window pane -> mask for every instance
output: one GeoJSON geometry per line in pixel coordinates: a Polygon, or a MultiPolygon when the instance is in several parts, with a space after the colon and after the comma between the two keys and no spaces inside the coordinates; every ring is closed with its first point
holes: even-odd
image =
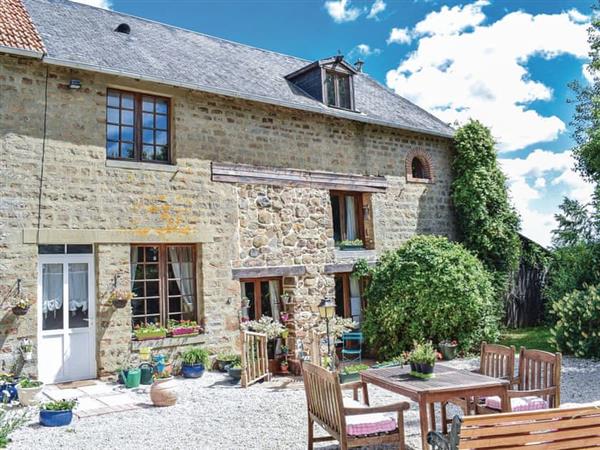
{"type": "Polygon", "coordinates": [[[143,143],[153,144],[154,142],[154,134],[153,130],[144,129],[143,132],[143,143]]]}
{"type": "Polygon", "coordinates": [[[167,132],[165,131],[155,131],[155,143],[158,145],[166,145],[167,143],[167,132]]]}
{"type": "Polygon", "coordinates": [[[332,213],[334,236],[334,241],[338,242],[342,241],[341,224],[341,219],[340,202],[339,204],[340,197],[337,195],[332,195],[331,198],[332,213]]]}
{"type": "Polygon", "coordinates": [[[145,279],[150,280],[157,280],[159,277],[159,269],[157,264],[147,264],[145,267],[145,279]]]}
{"type": "Polygon", "coordinates": [[[93,246],[88,244],[71,244],[67,245],[67,253],[70,254],[92,254],[93,252],[93,246]]]}
{"type": "Polygon", "coordinates": [[[169,301],[169,313],[181,313],[182,311],[182,307],[181,300],[180,296],[175,298],[170,298],[169,301]]]}
{"type": "Polygon", "coordinates": [[[335,302],[336,310],[335,314],[339,317],[345,317],[344,302],[344,275],[335,275],[335,302]]]}
{"type": "Polygon", "coordinates": [[[156,102],[156,112],[159,113],[166,114],[168,109],[167,102],[166,100],[162,99],[157,99],[156,102]]]}
{"type": "Polygon", "coordinates": [[[145,261],[148,262],[158,262],[158,259],[159,251],[158,247],[145,247],[145,261]]]}
{"type": "Polygon", "coordinates": [[[154,146],[150,145],[144,145],[142,153],[142,159],[147,160],[153,160],[154,158],[154,146]]]}
{"type": "Polygon", "coordinates": [[[118,141],[119,139],[119,126],[109,125],[107,127],[107,140],[112,141],[118,141]]]}
{"type": "Polygon", "coordinates": [[[166,130],[167,128],[167,116],[165,115],[156,115],[156,128],[159,129],[166,130]]]}
{"type": "Polygon", "coordinates": [[[159,314],[160,310],[159,305],[160,303],[158,298],[154,298],[156,299],[147,299],[147,304],[146,302],[147,310],[147,314],[159,314]]]}
{"type": "Polygon", "coordinates": [[[125,143],[125,142],[121,144],[121,152],[120,156],[123,158],[133,159],[135,157],[134,150],[134,144],[132,143],[125,143]]]}
{"type": "Polygon", "coordinates": [[[118,92],[113,91],[109,91],[108,94],[107,98],[107,102],[108,106],[117,107],[118,109],[119,105],[119,100],[120,96],[118,92]]]}
{"type": "Polygon", "coordinates": [[[114,108],[108,108],[107,111],[107,122],[118,124],[119,122],[119,110],[114,108]]]}
{"type": "Polygon", "coordinates": [[[335,95],[334,78],[332,74],[328,72],[326,74],[325,83],[327,99],[327,104],[331,106],[336,106],[335,95]]]}
{"type": "Polygon", "coordinates": [[[69,328],[85,328],[89,327],[88,318],[89,299],[88,294],[88,263],[72,263],[68,265],[69,267],[69,282],[68,286],[69,296],[69,328]]]}
{"type": "Polygon", "coordinates": [[[112,158],[118,158],[119,156],[119,146],[118,142],[107,142],[106,151],[107,149],[107,157],[112,158]]]}
{"type": "Polygon", "coordinates": [[[143,113],[143,127],[146,128],[153,128],[154,126],[154,115],[151,113],[143,113]]]}
{"type": "Polygon", "coordinates": [[[121,95],[121,107],[124,108],[129,109],[133,109],[134,107],[134,96],[131,94],[125,94],[125,93],[121,95]]]}
{"type": "Polygon", "coordinates": [[[133,127],[134,121],[134,115],[133,111],[125,110],[124,109],[121,113],[121,123],[125,125],[132,125],[133,127]]]}
{"type": "Polygon", "coordinates": [[[175,280],[171,280],[170,282],[169,280],[169,295],[181,295],[181,292],[178,283],[179,282],[175,280]]]}
{"type": "MultiPolygon", "coordinates": [[[[134,282],[132,291],[136,294],[136,297],[144,297],[144,282],[134,282]]],[[[138,267],[138,271],[142,268],[138,267]]]]}
{"type": "Polygon", "coordinates": [[[146,284],[146,289],[145,296],[148,297],[157,297],[160,295],[159,290],[159,281],[147,281],[146,284]]]}
{"type": "Polygon", "coordinates": [[[65,246],[62,244],[53,244],[51,245],[39,245],[38,248],[38,253],[41,254],[64,254],[65,252],[65,246]]]}
{"type": "Polygon", "coordinates": [[[148,112],[154,112],[154,101],[152,97],[143,96],[143,111],[148,112]]]}
{"type": "Polygon", "coordinates": [[[168,160],[168,147],[166,146],[159,146],[161,147],[156,147],[155,159],[157,160],[166,161],[168,160]]]}
{"type": "MultiPolygon", "coordinates": [[[[132,307],[132,314],[135,315],[142,315],[145,313],[144,306],[145,301],[142,299],[138,299],[136,298],[131,301],[132,307]]],[[[136,322],[134,320],[134,326],[136,322]]]]}
{"type": "Polygon", "coordinates": [[[133,127],[128,127],[125,126],[121,127],[121,140],[124,141],[129,142],[133,142],[133,127]]]}
{"type": "Polygon", "coordinates": [[[43,264],[42,269],[42,330],[57,330],[63,328],[63,264],[43,264]]]}
{"type": "Polygon", "coordinates": [[[348,76],[338,76],[338,87],[339,105],[340,107],[349,109],[351,108],[350,87],[350,80],[348,76]]]}

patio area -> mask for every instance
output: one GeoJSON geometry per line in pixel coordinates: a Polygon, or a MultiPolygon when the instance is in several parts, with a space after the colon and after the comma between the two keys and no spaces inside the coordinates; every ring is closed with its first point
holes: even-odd
{"type": "MultiPolygon", "coordinates": [[[[172,407],[157,408],[150,405],[147,392],[149,387],[127,392],[113,385],[98,385],[59,390],[52,387],[46,389],[53,399],[62,394],[66,397],[76,396],[81,400],[80,416],[67,428],[44,428],[39,426],[35,414],[29,425],[14,433],[10,448],[19,449],[42,448],[46,449],[79,448],[106,449],[110,448],[131,449],[151,446],[156,448],[251,449],[305,449],[307,440],[305,398],[302,382],[292,378],[279,378],[244,389],[231,384],[227,376],[216,372],[207,372],[200,380],[178,379],[178,404],[172,407]],[[103,403],[114,410],[99,410],[103,403]]],[[[565,357],[563,362],[561,395],[563,403],[573,402],[580,403],[600,400],[600,362],[565,357]]],[[[405,416],[407,446],[413,449],[421,448],[417,406],[411,402],[411,408],[405,416]]],[[[369,390],[372,405],[391,403],[402,398],[370,385],[369,390]]],[[[451,366],[459,368],[476,368],[478,359],[452,361],[451,366]]],[[[336,445],[322,444],[316,448],[336,449],[336,445]]]]}

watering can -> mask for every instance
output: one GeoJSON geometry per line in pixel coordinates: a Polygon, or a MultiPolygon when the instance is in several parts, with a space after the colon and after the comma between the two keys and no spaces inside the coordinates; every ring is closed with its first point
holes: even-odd
{"type": "Polygon", "coordinates": [[[126,371],[121,371],[121,375],[124,381],[126,388],[135,388],[140,385],[141,373],[141,369],[130,369],[126,371]]]}
{"type": "Polygon", "coordinates": [[[153,356],[154,362],[154,367],[156,374],[160,374],[164,372],[166,366],[165,361],[165,356],[161,354],[153,356]]]}
{"type": "Polygon", "coordinates": [[[143,385],[149,385],[153,383],[153,372],[154,368],[152,364],[148,363],[144,363],[140,364],[139,369],[141,373],[140,382],[143,385]]]}

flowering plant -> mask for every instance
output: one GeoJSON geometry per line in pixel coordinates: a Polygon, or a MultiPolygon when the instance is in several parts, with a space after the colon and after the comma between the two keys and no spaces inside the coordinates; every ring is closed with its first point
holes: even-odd
{"type": "Polygon", "coordinates": [[[22,295],[15,296],[12,300],[12,307],[15,308],[23,309],[25,310],[30,308],[32,304],[32,301],[28,296],[20,294],[22,295]]]}
{"type": "Polygon", "coordinates": [[[113,302],[118,301],[123,301],[127,302],[132,300],[137,295],[128,289],[116,288],[110,293],[108,300],[109,304],[113,304],[113,302]]]}
{"type": "Polygon", "coordinates": [[[255,320],[246,322],[241,324],[242,329],[256,332],[266,334],[269,340],[278,338],[283,332],[287,330],[281,323],[268,316],[263,316],[257,321],[255,320]]]}

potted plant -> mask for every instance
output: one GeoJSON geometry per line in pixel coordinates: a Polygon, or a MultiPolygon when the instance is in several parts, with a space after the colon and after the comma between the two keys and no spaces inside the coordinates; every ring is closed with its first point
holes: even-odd
{"type": "Polygon", "coordinates": [[[199,347],[190,347],[182,353],[182,362],[181,373],[184,378],[198,378],[202,376],[209,361],[209,355],[208,351],[199,347]]]}
{"type": "Polygon", "coordinates": [[[227,372],[230,377],[236,382],[240,380],[241,378],[242,369],[241,364],[241,360],[239,356],[236,356],[236,357],[232,362],[231,364],[227,366],[227,372]]]}
{"type": "Polygon", "coordinates": [[[268,340],[267,345],[268,359],[275,359],[275,353],[276,341],[287,329],[284,325],[268,316],[263,316],[257,321],[256,320],[246,322],[241,325],[243,329],[259,333],[266,334],[268,340]]]}
{"type": "Polygon", "coordinates": [[[22,316],[26,314],[29,310],[32,304],[31,299],[26,296],[20,294],[13,299],[12,306],[12,311],[14,315],[18,316],[22,316]]]}
{"type": "Polygon", "coordinates": [[[372,366],[372,368],[383,368],[396,367],[401,366],[405,364],[405,359],[402,355],[382,362],[379,362],[372,366]]]}
{"type": "Polygon", "coordinates": [[[357,250],[364,249],[364,244],[362,240],[360,239],[357,239],[353,240],[343,240],[338,243],[340,250],[357,250]]]}
{"type": "Polygon", "coordinates": [[[158,324],[149,323],[147,324],[136,325],[134,329],[134,334],[135,338],[139,341],[154,339],[161,339],[166,337],[167,332],[166,328],[163,327],[158,324]]]}
{"type": "Polygon", "coordinates": [[[2,403],[9,403],[16,400],[18,396],[18,393],[16,387],[17,383],[13,374],[9,373],[0,373],[0,391],[1,399],[0,399],[2,403]]]}
{"type": "Polygon", "coordinates": [[[346,383],[354,381],[358,381],[360,377],[360,372],[369,369],[369,366],[365,364],[353,364],[355,365],[350,365],[343,367],[342,371],[339,375],[340,383],[346,383]]]}
{"type": "Polygon", "coordinates": [[[23,360],[27,362],[32,360],[33,358],[33,345],[29,339],[25,338],[21,342],[19,349],[23,358],[23,360]]]}
{"type": "Polygon", "coordinates": [[[150,389],[150,397],[153,404],[160,407],[171,406],[175,404],[177,400],[177,393],[175,389],[176,385],[172,376],[163,372],[156,375],[155,380],[150,389]]]}
{"type": "Polygon", "coordinates": [[[29,378],[24,378],[17,384],[16,388],[18,395],[18,399],[20,403],[24,406],[31,406],[34,402],[36,396],[42,391],[43,387],[43,383],[38,380],[33,380],[29,378]]]}
{"type": "Polygon", "coordinates": [[[110,293],[108,300],[109,304],[116,308],[123,308],[137,295],[128,289],[116,288],[110,293]]]}
{"type": "Polygon", "coordinates": [[[409,361],[411,370],[410,375],[416,377],[426,379],[431,378],[435,375],[433,374],[435,362],[437,357],[435,349],[431,342],[424,343],[416,343],[414,348],[409,357],[409,361]]]}
{"type": "Polygon", "coordinates": [[[280,363],[280,369],[281,373],[287,374],[289,371],[289,364],[287,359],[283,359],[280,363]]]}
{"type": "Polygon", "coordinates": [[[73,410],[77,404],[77,399],[67,400],[63,399],[58,401],[53,401],[42,404],[40,408],[39,421],[42,426],[51,427],[65,426],[71,423],[73,415],[73,410]]]}
{"type": "Polygon", "coordinates": [[[227,368],[226,367],[236,360],[237,356],[237,355],[230,353],[226,353],[222,352],[217,355],[216,360],[217,369],[222,372],[226,372],[227,368]]]}
{"type": "Polygon", "coordinates": [[[458,343],[456,340],[444,340],[439,343],[439,349],[445,361],[446,360],[451,360],[455,358],[457,353],[458,343]]]}
{"type": "Polygon", "coordinates": [[[171,336],[176,337],[182,337],[197,335],[201,332],[201,328],[196,321],[186,320],[177,321],[177,320],[170,319],[168,325],[168,331],[171,336]]]}

